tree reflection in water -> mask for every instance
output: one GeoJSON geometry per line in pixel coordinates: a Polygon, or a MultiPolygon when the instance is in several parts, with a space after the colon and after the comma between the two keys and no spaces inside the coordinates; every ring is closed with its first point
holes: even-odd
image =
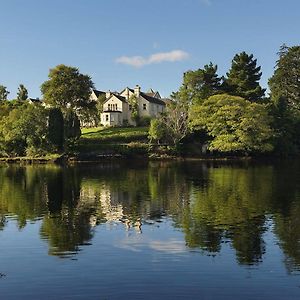
{"type": "Polygon", "coordinates": [[[224,243],[228,243],[235,252],[238,263],[245,265],[259,264],[263,259],[266,249],[263,235],[273,228],[285,256],[286,266],[290,272],[300,267],[300,229],[299,177],[300,167],[298,163],[280,163],[264,165],[249,163],[245,164],[187,163],[168,162],[130,163],[119,162],[73,167],[43,166],[9,166],[0,168],[0,230],[6,227],[7,218],[15,218],[20,229],[26,226],[27,221],[42,219],[40,234],[49,244],[49,254],[63,257],[75,254],[81,246],[91,243],[97,225],[104,223],[122,223],[125,230],[134,230],[141,233],[143,226],[163,221],[167,218],[172,220],[173,226],[183,232],[187,249],[198,249],[210,255],[215,255],[220,252],[224,243]],[[272,228],[269,225],[272,220],[272,228]]]}

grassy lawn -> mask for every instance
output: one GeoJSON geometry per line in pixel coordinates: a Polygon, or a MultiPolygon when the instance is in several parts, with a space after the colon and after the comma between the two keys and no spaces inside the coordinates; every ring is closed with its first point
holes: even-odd
{"type": "Polygon", "coordinates": [[[148,127],[127,127],[129,128],[113,127],[108,128],[102,127],[98,127],[94,128],[82,128],[82,135],[80,139],[79,143],[98,143],[104,144],[102,143],[109,144],[124,144],[138,141],[143,142],[147,141],[148,131],[148,127]]]}

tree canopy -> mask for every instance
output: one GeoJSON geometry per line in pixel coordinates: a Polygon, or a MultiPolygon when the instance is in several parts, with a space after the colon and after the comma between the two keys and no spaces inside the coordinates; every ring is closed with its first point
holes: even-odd
{"type": "Polygon", "coordinates": [[[5,86],[1,85],[0,86],[0,101],[4,101],[7,100],[7,95],[8,97],[9,92],[5,86]]]}
{"type": "Polygon", "coordinates": [[[248,55],[246,52],[244,52],[235,55],[232,61],[231,68],[227,74],[227,78],[224,79],[223,87],[225,91],[229,94],[233,95],[240,96],[252,102],[255,101],[255,102],[259,101],[263,98],[265,93],[265,89],[262,89],[259,83],[262,74],[261,72],[261,67],[257,65],[257,60],[253,58],[253,54],[248,55]]]}
{"type": "Polygon", "coordinates": [[[80,73],[78,68],[68,66],[64,65],[59,65],[54,68],[50,69],[49,76],[48,74],[49,79],[43,83],[41,87],[41,91],[43,95],[45,103],[51,106],[60,108],[65,113],[69,108],[74,109],[78,112],[87,108],[91,105],[94,105],[93,101],[90,100],[90,95],[93,87],[93,83],[91,79],[88,75],[84,75],[80,73]]]}
{"type": "Polygon", "coordinates": [[[33,155],[37,153],[41,154],[47,147],[48,142],[46,138],[47,134],[47,112],[43,107],[27,104],[28,105],[23,105],[11,110],[9,114],[1,119],[0,126],[0,143],[2,152],[9,156],[20,155],[33,155]]]}
{"type": "Polygon", "coordinates": [[[186,102],[191,103],[200,102],[206,99],[210,96],[220,92],[221,86],[221,78],[218,77],[217,70],[217,66],[210,62],[210,64],[206,64],[203,69],[194,70],[194,71],[191,70],[184,73],[182,86],[180,88],[178,93],[175,93],[173,98],[178,99],[178,98],[185,99],[186,102]]]}
{"type": "Polygon", "coordinates": [[[276,64],[274,75],[269,79],[269,85],[271,92],[272,99],[275,103],[281,97],[285,98],[290,108],[300,110],[300,46],[287,47],[286,45],[282,45],[279,52],[279,59],[276,64]]]}
{"type": "Polygon", "coordinates": [[[23,84],[20,84],[18,88],[17,99],[20,101],[24,101],[28,99],[28,92],[26,88],[23,84]]]}
{"type": "Polygon", "coordinates": [[[233,96],[225,94],[212,96],[201,105],[193,105],[191,110],[190,121],[193,129],[205,129],[211,138],[209,142],[209,149],[221,152],[240,152],[244,153],[263,152],[271,151],[273,148],[271,141],[273,133],[270,125],[271,119],[268,113],[265,105],[251,102],[237,96],[233,96]]]}

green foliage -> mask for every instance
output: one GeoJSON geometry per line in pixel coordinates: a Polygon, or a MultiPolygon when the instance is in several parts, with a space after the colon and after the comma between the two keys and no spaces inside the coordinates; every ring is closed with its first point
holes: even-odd
{"type": "Polygon", "coordinates": [[[265,105],[256,103],[252,103],[240,97],[224,94],[212,96],[201,105],[193,105],[190,118],[192,129],[204,129],[212,139],[210,142],[209,149],[221,152],[241,152],[246,154],[256,152],[270,152],[273,148],[271,140],[274,133],[270,126],[271,120],[265,105]]]}
{"type": "Polygon", "coordinates": [[[26,104],[28,105],[21,106],[11,110],[9,114],[1,119],[0,124],[0,139],[2,151],[8,156],[18,156],[26,154],[27,150],[32,153],[35,148],[35,154],[43,154],[48,146],[46,138],[47,134],[47,111],[43,107],[26,104]]]}
{"type": "Polygon", "coordinates": [[[131,119],[138,125],[140,118],[139,113],[138,100],[136,96],[134,95],[133,95],[129,98],[128,102],[130,106],[130,111],[131,119]]]}
{"type": "Polygon", "coordinates": [[[79,72],[78,68],[63,65],[59,65],[52,69],[51,68],[48,76],[49,80],[44,82],[41,87],[41,91],[43,95],[45,103],[51,106],[61,108],[62,111],[65,112],[69,109],[75,109],[79,115],[81,111],[87,109],[91,106],[95,105],[94,101],[91,101],[90,98],[91,91],[93,87],[93,83],[91,79],[88,75],[84,75],[79,72]]]}
{"type": "Polygon", "coordinates": [[[176,100],[178,101],[173,101],[167,104],[166,113],[160,115],[158,118],[151,121],[149,132],[149,136],[150,142],[156,141],[157,143],[163,142],[177,149],[182,139],[186,137],[189,131],[188,124],[188,104],[184,101],[176,100]]]}
{"type": "Polygon", "coordinates": [[[2,118],[8,115],[13,108],[14,104],[12,101],[0,101],[0,122],[2,118]]]}
{"type": "Polygon", "coordinates": [[[204,66],[204,68],[193,71],[188,71],[184,73],[183,82],[181,87],[178,92],[173,94],[172,96],[175,100],[179,98],[189,103],[196,103],[201,102],[206,99],[210,96],[221,92],[221,78],[218,77],[217,72],[217,65],[213,65],[211,61],[210,64],[204,66]]]}
{"type": "Polygon", "coordinates": [[[106,100],[106,94],[100,94],[98,98],[97,105],[96,105],[98,112],[98,114],[101,114],[103,111],[103,105],[106,100]]]}
{"type": "Polygon", "coordinates": [[[48,129],[48,138],[49,142],[53,145],[55,150],[60,152],[63,148],[64,142],[64,122],[63,115],[60,109],[58,108],[53,108],[49,110],[48,129]]]}
{"type": "Polygon", "coordinates": [[[143,127],[148,126],[150,126],[150,123],[152,119],[150,116],[143,116],[141,117],[140,117],[138,125],[143,127]]]}
{"type": "Polygon", "coordinates": [[[80,122],[76,114],[73,110],[68,110],[66,114],[65,113],[64,124],[64,131],[66,146],[68,147],[73,146],[75,142],[79,139],[81,135],[80,122]]]}
{"type": "Polygon", "coordinates": [[[150,143],[153,143],[153,141],[157,142],[159,145],[162,140],[166,139],[167,131],[167,129],[164,122],[162,118],[158,118],[160,119],[152,119],[150,124],[149,131],[149,139],[150,143]]]}
{"type": "Polygon", "coordinates": [[[224,79],[223,87],[226,92],[232,95],[240,96],[252,102],[258,102],[262,100],[265,93],[265,89],[262,89],[259,83],[262,73],[260,72],[261,68],[260,66],[257,66],[257,60],[253,58],[253,54],[248,55],[246,52],[244,52],[235,55],[232,61],[231,68],[227,74],[227,78],[224,79]]]}
{"type": "Polygon", "coordinates": [[[286,45],[282,45],[279,52],[279,59],[276,64],[276,68],[273,76],[269,79],[269,84],[271,92],[272,100],[275,101],[281,97],[283,97],[286,99],[287,103],[290,108],[300,110],[300,51],[300,46],[287,47],[286,45]]]}
{"type": "Polygon", "coordinates": [[[22,101],[24,101],[28,99],[28,92],[26,88],[23,84],[20,84],[18,88],[17,99],[17,100],[22,101]]]}
{"type": "Polygon", "coordinates": [[[298,111],[290,108],[290,106],[286,98],[281,96],[277,99],[273,99],[273,102],[271,108],[271,113],[273,117],[273,122],[272,126],[275,132],[274,137],[274,146],[276,154],[278,154],[282,156],[291,154],[295,154],[299,151],[300,143],[300,138],[299,140],[300,133],[300,115],[298,111]]]}
{"type": "Polygon", "coordinates": [[[276,68],[274,74],[269,80],[269,84],[271,92],[271,98],[273,105],[274,127],[276,132],[275,147],[276,152],[282,155],[287,154],[295,153],[299,151],[300,145],[300,83],[299,79],[300,75],[300,46],[287,47],[286,45],[282,45],[279,52],[279,59],[276,64],[276,68]]]}
{"type": "Polygon", "coordinates": [[[8,97],[9,92],[5,86],[1,85],[0,86],[0,101],[4,101],[7,100],[7,95],[8,97]]]}

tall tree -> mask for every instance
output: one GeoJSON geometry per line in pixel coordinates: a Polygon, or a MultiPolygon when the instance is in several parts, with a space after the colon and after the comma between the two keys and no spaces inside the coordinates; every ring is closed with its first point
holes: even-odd
{"type": "Polygon", "coordinates": [[[265,89],[262,89],[259,83],[262,73],[260,72],[261,68],[260,66],[257,66],[257,60],[253,58],[253,54],[248,55],[246,52],[244,52],[235,55],[232,61],[231,68],[227,74],[227,78],[224,78],[223,86],[225,91],[231,95],[240,96],[252,102],[257,102],[261,101],[265,93],[265,89]]]}
{"type": "Polygon", "coordinates": [[[90,100],[90,95],[93,87],[93,83],[91,79],[88,75],[84,75],[80,73],[78,68],[68,66],[64,65],[59,65],[54,68],[50,69],[49,76],[48,74],[49,79],[43,83],[41,87],[41,91],[43,95],[45,103],[51,106],[60,108],[64,113],[70,108],[75,109],[79,115],[81,110],[89,109],[91,104],[94,105],[94,101],[90,100]]]}
{"type": "Polygon", "coordinates": [[[284,97],[286,100],[290,108],[300,110],[300,46],[287,47],[286,45],[282,45],[278,54],[279,55],[279,59],[276,64],[274,75],[269,79],[269,85],[273,102],[277,102],[280,97],[284,97]]]}
{"type": "Polygon", "coordinates": [[[180,98],[184,99],[189,103],[201,102],[206,99],[210,96],[215,94],[220,93],[221,87],[221,78],[218,77],[217,70],[217,66],[210,62],[210,64],[206,64],[203,69],[199,69],[194,71],[191,70],[184,73],[183,83],[178,93],[173,94],[173,98],[180,98]]]}
{"type": "Polygon", "coordinates": [[[48,136],[49,142],[53,145],[55,149],[59,151],[63,149],[64,141],[64,122],[63,115],[60,109],[58,108],[53,108],[49,110],[48,129],[48,136]]]}
{"type": "Polygon", "coordinates": [[[1,85],[0,86],[0,101],[7,100],[7,95],[8,97],[9,92],[5,86],[1,85]]]}
{"type": "Polygon", "coordinates": [[[79,139],[80,135],[81,135],[80,124],[79,118],[78,118],[76,114],[73,110],[69,109],[66,113],[65,115],[64,124],[64,132],[66,144],[67,148],[69,146],[73,146],[74,142],[79,139]]]}
{"type": "Polygon", "coordinates": [[[21,101],[24,101],[28,99],[28,92],[26,88],[23,84],[20,84],[18,88],[17,99],[21,101]]]}

